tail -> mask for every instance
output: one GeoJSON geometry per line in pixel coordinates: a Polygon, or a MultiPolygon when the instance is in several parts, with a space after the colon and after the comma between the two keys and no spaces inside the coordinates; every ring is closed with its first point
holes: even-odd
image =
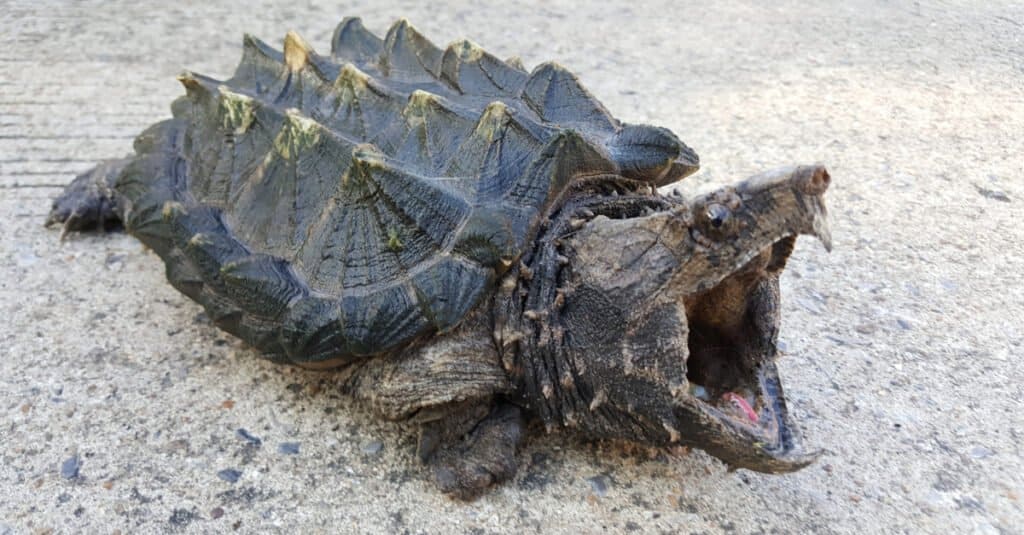
{"type": "Polygon", "coordinates": [[[92,169],[76,177],[54,201],[45,226],[62,225],[61,240],[71,231],[102,230],[119,227],[121,223],[114,184],[117,178],[132,158],[105,160],[92,169]]]}

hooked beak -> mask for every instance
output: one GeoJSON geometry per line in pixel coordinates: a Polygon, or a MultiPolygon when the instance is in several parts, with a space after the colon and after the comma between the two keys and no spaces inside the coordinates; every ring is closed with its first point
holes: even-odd
{"type": "Polygon", "coordinates": [[[798,166],[792,176],[794,188],[803,198],[804,203],[810,202],[806,208],[810,219],[811,227],[808,232],[819,239],[827,251],[832,252],[832,238],[827,211],[822,196],[828,188],[831,182],[831,178],[825,167],[821,165],[798,166]]]}

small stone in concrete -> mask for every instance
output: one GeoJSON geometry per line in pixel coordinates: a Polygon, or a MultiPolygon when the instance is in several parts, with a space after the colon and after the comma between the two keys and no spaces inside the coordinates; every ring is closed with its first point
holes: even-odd
{"type": "Polygon", "coordinates": [[[220,479],[230,483],[234,483],[238,481],[242,474],[242,472],[238,470],[228,468],[230,469],[224,469],[217,472],[217,475],[220,479]]]}
{"type": "Polygon", "coordinates": [[[979,194],[986,198],[1002,202],[1008,203],[1012,201],[1004,191],[990,189],[975,185],[975,187],[979,194]]]}
{"type": "Polygon", "coordinates": [[[989,457],[995,454],[994,451],[984,446],[974,446],[974,447],[970,449],[969,454],[972,458],[981,459],[989,457]]]}
{"type": "Polygon", "coordinates": [[[599,497],[604,497],[607,493],[607,491],[610,486],[610,482],[608,476],[601,474],[603,475],[594,476],[587,479],[591,486],[593,494],[599,497]]]}
{"type": "Polygon", "coordinates": [[[278,452],[282,454],[289,455],[295,455],[299,453],[300,444],[296,442],[287,442],[281,443],[278,447],[278,452]]]}
{"type": "Polygon", "coordinates": [[[76,454],[63,462],[61,466],[60,473],[64,479],[74,479],[79,478],[79,473],[81,465],[80,459],[76,454]]]}
{"type": "Polygon", "coordinates": [[[168,520],[172,525],[179,526],[184,526],[190,523],[198,517],[197,513],[193,511],[181,508],[178,508],[173,510],[171,515],[168,520]]]}
{"type": "Polygon", "coordinates": [[[263,441],[259,438],[249,433],[246,429],[242,428],[237,428],[236,435],[241,438],[256,446],[261,446],[263,441]]]}
{"type": "Polygon", "coordinates": [[[362,452],[367,455],[375,455],[381,452],[383,448],[383,443],[378,440],[374,440],[363,445],[362,452]]]}

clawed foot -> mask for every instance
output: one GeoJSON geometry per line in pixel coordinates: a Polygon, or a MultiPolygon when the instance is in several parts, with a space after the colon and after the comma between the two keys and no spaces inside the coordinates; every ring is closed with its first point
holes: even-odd
{"type": "Polygon", "coordinates": [[[524,435],[523,421],[519,407],[500,403],[488,411],[476,408],[424,425],[420,436],[419,453],[422,460],[432,467],[434,480],[440,490],[458,499],[473,500],[490,487],[514,477],[517,470],[516,454],[524,435]]]}
{"type": "Polygon", "coordinates": [[[112,187],[113,181],[123,168],[126,160],[110,160],[101,163],[91,170],[76,177],[53,203],[46,225],[62,224],[61,239],[65,237],[68,232],[94,229],[105,230],[117,227],[120,223],[112,187]]]}

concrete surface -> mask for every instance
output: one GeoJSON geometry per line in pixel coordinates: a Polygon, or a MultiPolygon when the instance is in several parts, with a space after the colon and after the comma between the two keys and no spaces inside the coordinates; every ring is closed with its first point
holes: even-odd
{"type": "Polygon", "coordinates": [[[346,2],[0,2],[0,493],[0,533],[114,533],[258,531],[431,533],[554,532],[890,532],[1021,533],[1024,486],[1021,349],[1024,338],[1024,163],[1024,6],[1019,3],[849,1],[845,2],[653,1],[631,7],[560,2],[346,2]],[[528,66],[553,58],[572,68],[619,118],[669,126],[700,153],[704,167],[687,188],[721,183],[788,162],[827,162],[836,180],[830,196],[836,245],[831,256],[810,240],[802,242],[784,280],[783,379],[808,442],[825,450],[819,463],[790,476],[731,473],[701,452],[675,458],[637,454],[564,436],[541,437],[527,447],[517,480],[468,505],[437,495],[412,457],[414,429],[374,420],[336,393],[331,376],[271,365],[209,325],[199,308],[166,285],[159,260],[127,236],[74,236],[63,244],[41,224],[57,188],[98,159],[126,153],[136,132],[168,114],[168,102],[182,91],[172,77],[185,68],[225,77],[238,59],[243,30],[277,43],[292,28],[323,49],[334,25],[345,14],[361,14],[377,32],[402,15],[440,44],[466,35],[501,56],[521,54],[528,66]]]}

